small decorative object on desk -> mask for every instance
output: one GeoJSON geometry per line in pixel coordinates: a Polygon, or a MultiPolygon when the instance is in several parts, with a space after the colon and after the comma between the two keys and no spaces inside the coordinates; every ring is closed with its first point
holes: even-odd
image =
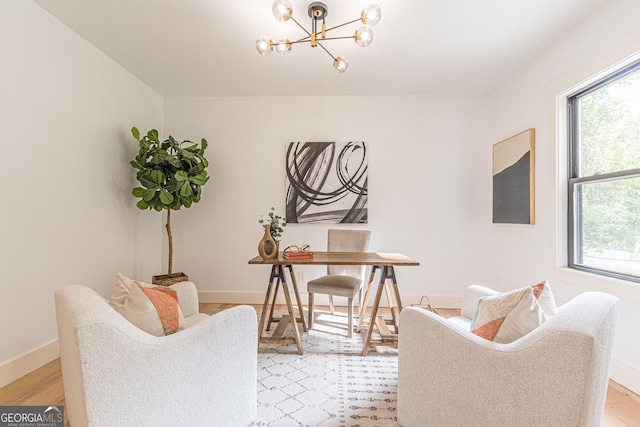
{"type": "Polygon", "coordinates": [[[258,222],[263,225],[265,232],[263,237],[258,245],[258,253],[264,260],[278,258],[279,243],[283,230],[286,225],[286,220],[275,213],[275,209],[273,206],[268,215],[268,219],[261,217],[258,222]]]}
{"type": "Polygon", "coordinates": [[[441,315],[432,305],[428,296],[424,295],[426,296],[422,296],[420,302],[417,304],[411,304],[411,306],[416,307],[422,308],[439,315],[441,315]]]}
{"type": "Polygon", "coordinates": [[[314,253],[309,250],[310,249],[309,245],[298,246],[296,245],[291,245],[284,250],[283,255],[285,259],[309,259],[313,258],[314,253]]]}
{"type": "Polygon", "coordinates": [[[278,242],[273,239],[270,232],[270,224],[266,224],[265,228],[265,232],[263,237],[260,241],[258,245],[258,252],[261,257],[266,260],[276,258],[278,257],[278,242]]]}

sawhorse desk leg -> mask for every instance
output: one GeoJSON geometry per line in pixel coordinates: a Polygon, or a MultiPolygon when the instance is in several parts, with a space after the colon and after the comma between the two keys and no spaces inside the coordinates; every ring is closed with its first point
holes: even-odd
{"type": "MultiPolygon", "coordinates": [[[[376,325],[382,334],[382,329],[387,329],[384,322],[378,322],[377,317],[378,310],[383,290],[384,288],[386,290],[392,314],[396,335],[398,331],[398,327],[397,316],[395,315],[391,296],[387,284],[387,280],[391,280],[398,305],[398,311],[402,311],[402,305],[394,269],[393,266],[385,266],[379,267],[382,271],[370,317],[369,324],[365,341],[363,347],[362,355],[367,356],[372,339],[373,330],[376,325]]],[[[359,327],[360,329],[365,316],[362,315],[359,321],[359,327]]],[[[367,293],[369,293],[371,286],[371,279],[370,281],[367,293]]],[[[372,269],[372,277],[373,275],[374,268],[372,269]]],[[[365,297],[366,302],[367,297],[365,297]]]]}
{"type": "MultiPolygon", "coordinates": [[[[282,265],[273,264],[272,267],[270,277],[259,323],[259,342],[268,343],[283,343],[291,342],[291,340],[275,336],[283,334],[287,323],[290,321],[293,329],[294,341],[297,346],[298,354],[303,355],[303,349],[300,334],[297,325],[296,316],[282,265]],[[270,310],[269,303],[274,281],[276,282],[276,291],[273,295],[273,301],[275,304],[275,298],[279,285],[281,283],[287,306],[288,316],[283,316],[276,330],[271,338],[263,338],[262,336],[267,318],[267,312],[270,311],[269,317],[269,322],[273,321],[273,303],[270,310]]],[[[297,291],[297,287],[294,283],[294,287],[299,308],[301,310],[300,298],[297,291]]],[[[303,313],[301,312],[303,327],[306,331],[306,324],[304,318],[303,313]]]]}

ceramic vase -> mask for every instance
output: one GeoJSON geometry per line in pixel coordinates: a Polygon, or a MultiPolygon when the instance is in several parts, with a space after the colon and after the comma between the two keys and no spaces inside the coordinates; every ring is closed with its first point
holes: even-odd
{"type": "Polygon", "coordinates": [[[273,259],[278,257],[278,242],[274,240],[271,236],[270,229],[270,224],[266,224],[264,228],[265,228],[265,232],[263,237],[260,241],[258,245],[258,251],[260,256],[265,260],[269,259],[273,259]]]}

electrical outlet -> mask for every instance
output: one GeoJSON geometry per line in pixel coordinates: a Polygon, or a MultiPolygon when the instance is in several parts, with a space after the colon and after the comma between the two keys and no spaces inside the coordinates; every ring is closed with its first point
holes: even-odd
{"type": "Polygon", "coordinates": [[[306,277],[305,278],[305,273],[304,271],[300,271],[298,272],[297,273],[297,282],[300,283],[305,283],[306,277]]]}

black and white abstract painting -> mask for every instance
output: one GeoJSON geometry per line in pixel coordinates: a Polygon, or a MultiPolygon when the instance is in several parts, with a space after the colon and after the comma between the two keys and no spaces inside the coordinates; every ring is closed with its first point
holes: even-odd
{"type": "Polygon", "coordinates": [[[286,156],[286,219],[288,223],[368,223],[368,194],[367,190],[368,172],[367,149],[366,144],[360,141],[346,143],[328,142],[292,142],[287,145],[286,156]]]}
{"type": "Polygon", "coordinates": [[[493,146],[493,223],[534,224],[535,220],[535,194],[534,189],[535,175],[534,128],[528,130],[498,143],[493,146]]]}

